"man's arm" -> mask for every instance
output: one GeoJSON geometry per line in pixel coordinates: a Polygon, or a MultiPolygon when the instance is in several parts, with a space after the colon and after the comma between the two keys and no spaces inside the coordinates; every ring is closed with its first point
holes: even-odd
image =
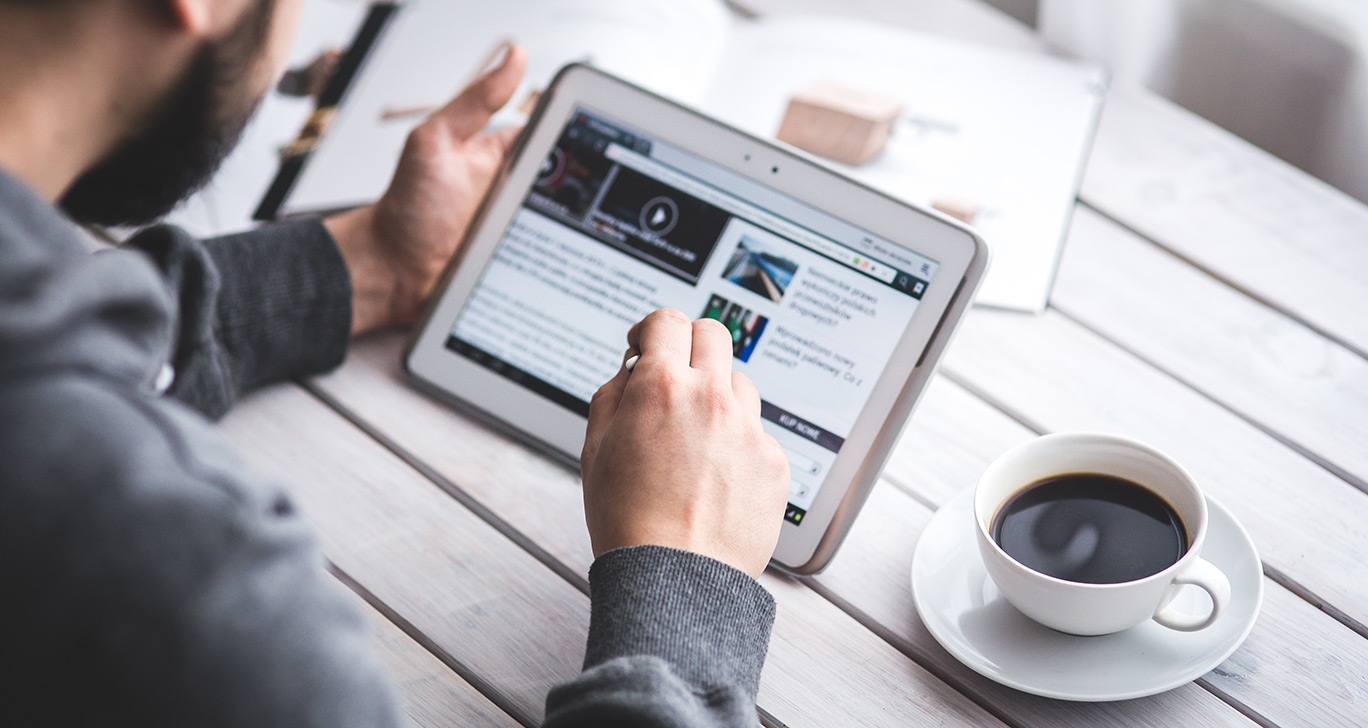
{"type": "Polygon", "coordinates": [[[527,62],[523,50],[510,46],[504,60],[411,132],[389,188],[378,202],[323,221],[308,219],[269,225],[250,232],[199,242],[173,227],[154,227],[125,244],[149,253],[162,271],[176,309],[177,335],[171,364],[175,375],[169,393],[211,417],[221,416],[241,394],[254,386],[331,369],[343,360],[349,336],[384,326],[411,324],[465,234],[478,206],[519,129],[510,128],[481,133],[491,117],[514,94],[527,62]]]}
{"type": "Polygon", "coordinates": [[[592,399],[582,463],[587,520],[596,559],[590,573],[592,610],[584,674],[552,691],[547,700],[547,727],[598,726],[753,727],[756,723],[755,698],[774,614],[774,599],[752,578],[764,569],[777,543],[789,482],[787,460],[780,445],[761,428],[759,394],[747,376],[733,372],[730,333],[715,320],[690,321],[679,311],[664,310],[653,313],[629,332],[627,356],[640,355],[632,373],[623,368],[592,399]]]}
{"type": "Polygon", "coordinates": [[[168,393],[214,419],[223,415],[244,391],[263,384],[332,369],[343,360],[352,326],[352,287],[345,261],[323,223],[315,218],[269,225],[251,232],[199,242],[177,227],[153,227],[131,238],[124,247],[137,248],[150,255],[161,272],[174,301],[176,327],[168,393]]]}
{"type": "Polygon", "coordinates": [[[639,546],[612,550],[597,559],[590,571],[592,610],[584,672],[575,679],[554,688],[548,696],[546,728],[569,728],[583,726],[677,726],[721,728],[756,726],[756,694],[775,612],[774,600],[753,578],[719,561],[693,553],[656,546],[639,546]]]}

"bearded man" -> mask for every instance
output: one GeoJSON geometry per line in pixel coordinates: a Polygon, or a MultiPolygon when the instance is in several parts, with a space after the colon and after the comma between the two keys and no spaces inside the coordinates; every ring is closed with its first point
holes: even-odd
{"type": "MultiPolygon", "coordinates": [[[[388,191],[377,203],[327,220],[299,219],[204,242],[165,225],[147,228],[116,249],[87,255],[77,223],[142,227],[167,212],[211,175],[280,71],[299,18],[301,0],[0,0],[0,554],[0,673],[4,723],[19,726],[394,726],[402,722],[397,694],[368,645],[367,628],[353,600],[326,572],[314,539],[284,489],[246,468],[210,425],[252,386],[327,370],[342,361],[351,335],[382,326],[410,323],[458,244],[516,132],[482,130],[519,84],[526,58],[519,48],[412,132],[388,191]]],[[[546,726],[755,725],[754,699],[774,613],[773,600],[755,580],[776,544],[789,480],[781,448],[761,430],[754,386],[730,372],[730,340],[723,326],[662,310],[633,328],[627,345],[640,362],[630,378],[623,370],[594,398],[584,459],[586,511],[596,559],[591,571],[592,615],[584,673],[551,691],[546,726]]]]}

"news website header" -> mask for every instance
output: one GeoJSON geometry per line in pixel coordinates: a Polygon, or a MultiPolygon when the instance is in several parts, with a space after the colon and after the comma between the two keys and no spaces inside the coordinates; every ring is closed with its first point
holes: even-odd
{"type": "Polygon", "coordinates": [[[900,249],[906,268],[888,264],[891,244],[802,203],[671,146],[624,130],[581,109],[567,127],[562,140],[543,169],[542,181],[562,175],[597,181],[596,198],[582,209],[569,209],[539,185],[528,198],[532,205],[691,284],[730,215],[738,217],[915,299],[921,299],[938,266],[934,261],[900,249]],[[870,250],[881,250],[885,255],[871,255],[870,250]]]}

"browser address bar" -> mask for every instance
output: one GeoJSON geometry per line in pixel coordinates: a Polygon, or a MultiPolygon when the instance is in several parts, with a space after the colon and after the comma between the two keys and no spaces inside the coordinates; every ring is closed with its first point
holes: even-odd
{"type": "Polygon", "coordinates": [[[772,229],[815,251],[865,273],[887,284],[891,283],[897,275],[897,270],[853,251],[826,238],[814,234],[736,197],[722,193],[644,155],[616,144],[609,144],[605,151],[605,156],[618,164],[659,180],[708,203],[740,217],[746,218],[772,229]]]}

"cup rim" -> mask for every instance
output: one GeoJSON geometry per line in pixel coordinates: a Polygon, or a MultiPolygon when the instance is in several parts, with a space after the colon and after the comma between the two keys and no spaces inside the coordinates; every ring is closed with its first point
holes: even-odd
{"type": "MultiPolygon", "coordinates": [[[[1005,564],[1033,578],[1043,579],[1047,583],[1090,590],[1105,590],[1125,588],[1171,576],[1199,556],[1208,530],[1209,508],[1205,494],[1190,473],[1172,458],[1156,448],[1141,442],[1116,435],[1088,432],[1057,432],[1042,435],[1015,446],[997,457],[984,471],[975,485],[973,508],[975,526],[979,537],[1005,564]],[[1003,549],[992,537],[980,512],[979,488],[984,480],[1003,463],[1038,445],[1043,441],[1054,442],[1060,440],[1084,440],[1123,446],[1137,450],[1173,468],[1198,495],[1199,513],[1195,532],[1182,556],[1168,567],[1145,577],[1128,581],[1102,583],[1082,582],[1059,578],[1036,570],[1022,563],[1003,549]]],[[[993,504],[995,508],[1004,501],[1000,500],[993,504]]]]}

